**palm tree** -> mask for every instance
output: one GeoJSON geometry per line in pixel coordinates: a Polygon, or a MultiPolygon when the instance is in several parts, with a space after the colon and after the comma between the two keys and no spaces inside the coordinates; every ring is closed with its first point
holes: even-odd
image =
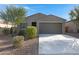
{"type": "Polygon", "coordinates": [[[79,6],[77,7],[75,7],[74,10],[70,10],[72,11],[68,14],[70,14],[70,18],[74,23],[76,25],[76,29],[78,30],[75,31],[79,32],[79,6]]]}
{"type": "Polygon", "coordinates": [[[6,13],[2,10],[0,13],[0,18],[1,16],[2,20],[4,19],[5,20],[4,23],[6,23],[8,27],[8,21],[6,13]]]}
{"type": "Polygon", "coordinates": [[[8,22],[11,22],[12,24],[12,26],[16,26],[24,22],[26,16],[26,12],[25,8],[21,7],[17,7],[13,5],[9,5],[11,6],[8,6],[3,10],[0,11],[0,16],[4,21],[5,19],[5,21],[8,25],[8,22]]]}

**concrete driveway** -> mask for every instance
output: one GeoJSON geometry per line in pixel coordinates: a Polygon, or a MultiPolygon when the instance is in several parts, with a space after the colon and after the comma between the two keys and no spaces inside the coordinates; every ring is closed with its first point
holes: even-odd
{"type": "Polygon", "coordinates": [[[79,39],[78,38],[67,35],[61,34],[40,34],[39,37],[39,54],[79,54],[79,39]]]}

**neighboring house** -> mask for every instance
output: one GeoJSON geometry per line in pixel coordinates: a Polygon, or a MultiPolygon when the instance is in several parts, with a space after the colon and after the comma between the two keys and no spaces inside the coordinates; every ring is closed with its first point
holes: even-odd
{"type": "Polygon", "coordinates": [[[4,23],[4,21],[0,19],[0,36],[3,32],[2,33],[3,29],[3,28],[7,27],[5,28],[11,28],[13,26],[9,23],[8,25],[4,23]]]}
{"type": "Polygon", "coordinates": [[[69,21],[65,23],[65,28],[66,32],[71,33],[77,33],[76,25],[75,25],[73,21],[69,21]]]}
{"type": "Polygon", "coordinates": [[[29,16],[26,18],[27,26],[32,25],[32,26],[36,26],[38,30],[39,34],[55,34],[64,33],[65,31],[64,27],[65,23],[65,19],[61,18],[57,16],[51,15],[47,15],[40,13],[39,13],[29,16]]]}
{"type": "Polygon", "coordinates": [[[9,22],[7,25],[4,20],[0,19],[0,28],[6,28],[4,27],[9,28],[13,27],[11,26],[13,25],[9,22]]]}

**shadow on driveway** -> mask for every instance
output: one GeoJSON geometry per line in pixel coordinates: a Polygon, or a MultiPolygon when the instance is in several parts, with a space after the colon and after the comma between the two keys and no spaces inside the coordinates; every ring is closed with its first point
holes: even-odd
{"type": "Polygon", "coordinates": [[[71,37],[79,38],[79,33],[66,33],[66,35],[73,36],[71,37]]]}

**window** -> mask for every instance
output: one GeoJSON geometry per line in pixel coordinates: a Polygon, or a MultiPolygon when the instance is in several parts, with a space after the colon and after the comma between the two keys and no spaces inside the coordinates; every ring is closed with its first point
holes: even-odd
{"type": "Polygon", "coordinates": [[[32,22],[32,26],[36,26],[36,22],[32,22]]]}

